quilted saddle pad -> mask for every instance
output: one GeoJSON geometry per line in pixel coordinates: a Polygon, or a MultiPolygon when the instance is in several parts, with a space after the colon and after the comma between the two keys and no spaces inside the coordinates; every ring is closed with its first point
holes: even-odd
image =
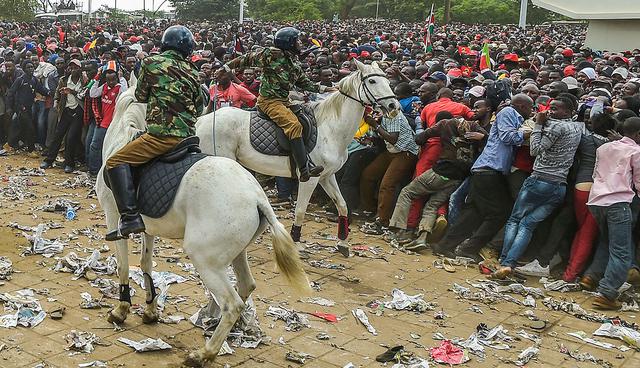
{"type": "MultiPolygon", "coordinates": [[[[253,148],[263,154],[275,156],[289,156],[290,152],[289,141],[282,129],[260,112],[252,111],[250,117],[250,141],[253,148]]],[[[317,123],[312,109],[305,105],[296,105],[294,112],[303,126],[303,138],[307,152],[311,153],[317,142],[317,123]]]]}
{"type": "Polygon", "coordinates": [[[208,156],[202,153],[192,153],[185,156],[182,160],[172,163],[164,162],[157,160],[138,169],[136,174],[137,178],[137,190],[138,205],[141,213],[146,216],[153,218],[158,218],[163,216],[169,209],[173,202],[179,186],[184,175],[195,163],[208,156]]]}

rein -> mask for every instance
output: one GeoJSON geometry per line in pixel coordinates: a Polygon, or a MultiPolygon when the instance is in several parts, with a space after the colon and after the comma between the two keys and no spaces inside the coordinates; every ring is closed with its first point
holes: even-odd
{"type": "Polygon", "coordinates": [[[381,104],[379,102],[389,99],[394,99],[397,97],[394,95],[384,96],[379,98],[374,95],[369,88],[366,82],[369,78],[376,77],[382,77],[386,78],[386,75],[379,73],[371,73],[373,74],[363,75],[360,79],[361,84],[358,89],[357,98],[350,95],[340,90],[339,91],[342,95],[350,99],[359,103],[364,107],[368,105],[375,107],[381,104]],[[365,101],[362,97],[363,92],[368,101],[370,101],[369,103],[365,102],[365,101]]]}

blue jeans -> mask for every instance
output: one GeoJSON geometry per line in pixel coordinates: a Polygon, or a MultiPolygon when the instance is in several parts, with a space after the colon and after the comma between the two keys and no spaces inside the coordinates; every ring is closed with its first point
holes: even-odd
{"type": "Polygon", "coordinates": [[[290,178],[282,177],[275,177],[277,193],[278,198],[283,199],[289,199],[292,195],[293,189],[296,181],[290,178]]]}
{"type": "Polygon", "coordinates": [[[106,134],[107,128],[103,128],[98,126],[94,124],[91,124],[88,131],[87,136],[87,145],[88,149],[87,162],[89,173],[92,175],[97,175],[102,165],[102,152],[103,142],[106,134]],[[91,140],[88,139],[91,137],[91,140]]]}
{"type": "Polygon", "coordinates": [[[505,226],[505,231],[504,242],[501,255],[501,265],[507,267],[515,267],[519,258],[526,250],[536,226],[553,212],[564,200],[566,192],[566,185],[559,183],[552,183],[530,176],[525,180],[516,200],[510,217],[505,226]]]}
{"type": "Polygon", "coordinates": [[[450,225],[455,223],[466,201],[469,192],[470,184],[470,178],[467,177],[460,185],[451,195],[449,199],[448,213],[447,220],[450,225]]]}
{"type": "Polygon", "coordinates": [[[32,107],[32,110],[35,123],[36,133],[36,142],[44,147],[46,141],[47,131],[48,109],[45,108],[45,101],[35,101],[32,107]]]}
{"type": "Polygon", "coordinates": [[[600,279],[597,291],[608,299],[615,300],[618,296],[618,289],[627,279],[628,271],[633,266],[635,248],[632,237],[632,232],[635,215],[629,203],[620,202],[607,206],[589,206],[589,210],[593,215],[598,225],[599,231],[598,245],[592,263],[585,273],[596,280],[600,279]]]}

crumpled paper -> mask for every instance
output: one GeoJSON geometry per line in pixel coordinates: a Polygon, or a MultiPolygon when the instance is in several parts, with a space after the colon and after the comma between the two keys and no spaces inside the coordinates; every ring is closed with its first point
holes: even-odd
{"type": "Polygon", "coordinates": [[[83,172],[83,173],[67,179],[63,181],[55,184],[60,187],[69,189],[88,188],[94,188],[95,183],[88,174],[83,172]]]}
{"type": "Polygon", "coordinates": [[[13,272],[12,262],[9,258],[2,256],[0,256],[0,280],[9,280],[11,279],[11,275],[13,272]]]}
{"type": "MultiPolygon", "coordinates": [[[[231,346],[235,347],[256,349],[265,339],[265,335],[263,334],[257,319],[257,312],[253,300],[250,296],[245,304],[245,308],[231,330],[227,338],[231,342],[231,346]]],[[[212,313],[209,308],[202,308],[188,319],[195,326],[203,329],[205,336],[211,336],[219,322],[220,316],[220,309],[217,303],[214,303],[214,308],[212,313]]]]}
{"type": "Polygon", "coordinates": [[[615,324],[609,323],[603,323],[592,335],[599,336],[604,336],[619,339],[638,350],[640,350],[640,332],[634,330],[630,328],[615,324]]]}
{"type": "Polygon", "coordinates": [[[78,364],[78,368],[106,368],[107,366],[108,365],[104,362],[100,361],[93,361],[91,362],[78,364]]]}
{"type": "Polygon", "coordinates": [[[309,260],[308,262],[312,267],[330,269],[341,270],[345,270],[346,267],[342,264],[335,264],[328,262],[324,260],[309,260]]]}
{"type": "Polygon", "coordinates": [[[303,328],[307,328],[310,327],[309,321],[307,316],[298,312],[281,307],[269,306],[267,311],[265,313],[266,316],[272,317],[276,320],[281,320],[286,322],[285,330],[294,332],[299,331],[303,328]]]}
{"type": "Polygon", "coordinates": [[[335,302],[332,300],[327,299],[319,297],[312,297],[308,298],[301,299],[301,301],[306,303],[315,304],[328,307],[335,306],[335,302]]]}
{"type": "Polygon", "coordinates": [[[172,347],[171,345],[165,342],[161,338],[155,339],[149,338],[139,341],[135,341],[122,337],[117,340],[128,346],[134,348],[136,352],[144,352],[171,349],[172,347]]]}
{"type": "Polygon", "coordinates": [[[38,300],[34,298],[34,293],[32,289],[23,289],[15,292],[15,294],[6,293],[0,294],[0,302],[4,303],[4,311],[11,313],[0,316],[0,327],[9,328],[17,327],[19,325],[26,327],[34,327],[43,321],[46,316],[38,300]]]}
{"type": "Polygon", "coordinates": [[[535,346],[531,346],[522,351],[518,356],[518,359],[513,363],[518,366],[523,366],[527,364],[530,360],[536,357],[539,353],[539,349],[535,346]]]}
{"type": "Polygon", "coordinates": [[[578,291],[581,289],[579,284],[575,283],[569,283],[563,280],[551,281],[544,277],[540,279],[540,283],[542,283],[545,289],[545,290],[565,293],[566,292],[578,291]]]}
{"type": "Polygon", "coordinates": [[[495,327],[490,330],[483,322],[476,327],[476,332],[471,335],[468,339],[457,344],[468,349],[473,354],[483,358],[485,357],[485,353],[484,346],[499,350],[507,350],[512,347],[507,343],[515,340],[507,334],[507,330],[501,325],[495,327]]]}
{"type": "MultiPolygon", "coordinates": [[[[611,318],[603,314],[593,313],[588,312],[585,310],[578,304],[572,301],[563,301],[554,299],[549,297],[543,299],[542,303],[549,309],[557,311],[562,311],[575,317],[581,319],[593,322],[604,323],[610,322],[611,318]]],[[[625,321],[621,319],[616,319],[620,325],[637,330],[639,326],[635,323],[625,321]]]]}
{"type": "MultiPolygon", "coordinates": [[[[168,294],[169,285],[173,283],[183,283],[188,280],[184,277],[171,272],[165,271],[158,272],[153,270],[151,276],[153,281],[154,287],[158,288],[160,291],[157,297],[158,310],[163,310],[168,294]]],[[[143,289],[145,289],[143,271],[139,268],[135,267],[131,267],[129,271],[130,278],[143,289]]]]}
{"type": "Polygon", "coordinates": [[[588,335],[583,331],[576,331],[578,332],[566,333],[569,335],[577,338],[587,343],[604,348],[608,349],[615,348],[615,345],[608,343],[596,340],[592,338],[588,337],[588,335]]]}
{"type": "Polygon", "coordinates": [[[84,292],[80,294],[82,301],[79,306],[83,309],[97,309],[104,308],[102,307],[108,308],[112,307],[112,305],[108,303],[102,301],[102,299],[98,300],[94,299],[93,298],[90,293],[84,292]]]}
{"type": "Polygon", "coordinates": [[[35,198],[36,196],[33,192],[29,191],[28,188],[35,185],[31,179],[27,177],[16,176],[12,176],[8,178],[6,186],[0,188],[0,197],[10,200],[17,201],[22,201],[28,198],[35,198]]]}
{"type": "MultiPolygon", "coordinates": [[[[90,285],[99,289],[100,292],[106,297],[112,299],[119,300],[119,284],[115,281],[111,279],[105,278],[98,278],[91,282],[90,285]]],[[[130,294],[132,298],[136,292],[133,287],[130,287],[130,294]]]]}
{"type": "Polygon", "coordinates": [[[31,235],[23,232],[23,236],[31,243],[31,247],[23,251],[23,255],[40,254],[48,258],[52,257],[55,254],[59,253],[63,251],[66,244],[62,242],[57,239],[53,240],[47,239],[42,236],[46,229],[46,224],[39,224],[35,230],[35,234],[31,235]]]}
{"type": "Polygon", "coordinates": [[[77,351],[86,353],[90,353],[94,351],[94,344],[99,345],[105,345],[98,336],[92,333],[83,331],[72,330],[65,336],[65,340],[68,345],[66,349],[69,350],[77,351]]]}
{"type": "Polygon", "coordinates": [[[468,355],[461,349],[453,345],[453,343],[449,340],[442,340],[439,346],[430,349],[430,356],[438,363],[454,365],[462,364],[470,360],[469,359],[468,355]]]}
{"type": "Polygon", "coordinates": [[[76,211],[80,209],[80,204],[76,201],[72,201],[66,198],[59,197],[54,199],[50,200],[45,204],[36,208],[36,209],[41,210],[45,212],[56,212],[65,213],[69,207],[76,211]]]}
{"type": "Polygon", "coordinates": [[[353,310],[352,309],[352,313],[357,320],[363,325],[365,326],[369,333],[370,332],[374,336],[378,335],[376,330],[369,321],[369,320],[366,314],[362,309],[358,308],[353,310]]]}
{"type": "Polygon", "coordinates": [[[79,257],[75,252],[71,252],[64,257],[58,259],[58,261],[54,268],[54,272],[67,272],[72,273],[76,276],[74,280],[83,276],[89,269],[100,275],[112,275],[116,274],[117,268],[117,261],[116,257],[112,255],[108,257],[103,261],[100,261],[101,256],[99,250],[94,250],[90,256],[85,258],[79,257]]]}
{"type": "Polygon", "coordinates": [[[309,359],[313,358],[313,356],[309,354],[302,352],[288,351],[285,356],[285,360],[303,364],[309,359]]]}
{"type": "Polygon", "coordinates": [[[390,368],[429,368],[429,364],[427,360],[422,359],[418,358],[420,362],[407,364],[399,363],[395,364],[390,368]]]}
{"type": "Polygon", "coordinates": [[[417,294],[412,296],[407,294],[403,291],[399,289],[392,289],[392,300],[383,302],[384,307],[393,309],[398,310],[404,310],[413,311],[421,313],[428,311],[434,310],[437,305],[436,303],[428,303],[422,298],[423,294],[417,294]]]}

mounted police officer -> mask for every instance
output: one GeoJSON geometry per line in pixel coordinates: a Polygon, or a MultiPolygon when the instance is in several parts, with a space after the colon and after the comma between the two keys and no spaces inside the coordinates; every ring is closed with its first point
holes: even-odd
{"type": "Polygon", "coordinates": [[[129,234],[144,232],[145,226],[138,210],[135,188],[131,168],[142,165],[170,151],[185,138],[195,135],[194,126],[202,111],[203,99],[196,67],[188,60],[195,46],[195,41],[192,32],[184,26],[176,25],[168,28],[164,33],[162,39],[161,54],[145,58],[140,72],[135,94],[138,102],[147,103],[146,117],[147,131],[139,137],[129,143],[108,159],[105,165],[106,174],[121,216],[118,229],[107,233],[105,240],[110,241],[126,238],[129,234]]]}
{"type": "Polygon", "coordinates": [[[302,44],[299,39],[300,31],[292,27],[285,27],[276,32],[274,42],[275,46],[252,52],[228,62],[224,68],[229,72],[235,68],[259,67],[263,70],[257,105],[267,115],[285,132],[291,143],[292,154],[300,171],[299,180],[303,182],[308,181],[310,177],[318,177],[323,170],[323,166],[314,166],[309,162],[307,153],[302,136],[303,130],[302,126],[295,114],[290,109],[289,92],[295,87],[307,91],[318,93],[336,91],[336,88],[316,85],[308,79],[296,60],[302,49],[302,44]]]}

